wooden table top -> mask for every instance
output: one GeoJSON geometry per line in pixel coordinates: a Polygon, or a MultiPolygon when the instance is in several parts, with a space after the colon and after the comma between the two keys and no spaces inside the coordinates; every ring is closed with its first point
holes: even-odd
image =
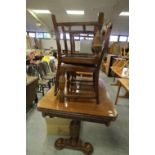
{"type": "Polygon", "coordinates": [[[129,91],[129,79],[120,78],[119,80],[118,78],[118,82],[128,91],[129,91]]]}
{"type": "Polygon", "coordinates": [[[113,59],[120,60],[126,60],[130,58],[126,56],[120,56],[113,59]]]}
{"type": "Polygon", "coordinates": [[[123,68],[119,67],[111,67],[111,70],[118,76],[122,78],[129,78],[129,76],[127,75],[123,75],[122,72],[123,68]]]}
{"type": "Polygon", "coordinates": [[[37,80],[38,80],[38,77],[32,76],[26,76],[26,85],[28,85],[37,80]]]}
{"type": "Polygon", "coordinates": [[[54,88],[51,88],[45,96],[38,102],[37,106],[38,110],[42,112],[44,116],[47,115],[52,117],[53,116],[82,120],[101,123],[108,125],[110,122],[115,120],[117,116],[117,110],[116,112],[115,107],[112,103],[110,99],[110,97],[107,91],[106,91],[102,81],[100,81],[100,85],[99,89],[100,95],[100,103],[97,105],[95,101],[95,100],[90,99],[86,101],[65,101],[64,103],[60,103],[59,100],[59,96],[54,96],[54,88]]]}

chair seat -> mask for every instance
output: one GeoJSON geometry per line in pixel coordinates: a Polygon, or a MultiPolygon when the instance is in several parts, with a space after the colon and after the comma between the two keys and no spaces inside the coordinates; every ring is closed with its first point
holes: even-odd
{"type": "Polygon", "coordinates": [[[52,75],[53,76],[49,75],[45,75],[44,77],[43,75],[43,79],[48,80],[54,80],[52,79],[56,76],[52,75]]]}
{"type": "Polygon", "coordinates": [[[49,81],[50,80],[46,80],[40,79],[42,80],[38,80],[38,84],[41,85],[47,85],[49,81]]]}
{"type": "Polygon", "coordinates": [[[55,72],[50,72],[46,74],[48,75],[46,76],[54,76],[55,78],[56,74],[55,72]]]}
{"type": "Polygon", "coordinates": [[[66,63],[77,64],[82,64],[86,65],[84,64],[88,65],[86,64],[90,65],[97,64],[97,60],[98,60],[96,56],[87,54],[82,55],[84,54],[74,54],[70,55],[72,54],[66,54],[68,55],[63,55],[62,58],[61,57],[62,62],[66,63]]]}

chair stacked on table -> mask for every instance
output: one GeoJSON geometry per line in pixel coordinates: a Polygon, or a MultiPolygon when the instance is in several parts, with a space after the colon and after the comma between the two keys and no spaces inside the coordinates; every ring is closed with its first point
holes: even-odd
{"type": "Polygon", "coordinates": [[[64,102],[64,99],[95,99],[97,104],[99,104],[99,76],[100,68],[103,56],[106,51],[108,47],[110,32],[111,34],[112,25],[111,23],[107,24],[104,24],[104,13],[100,12],[98,17],[98,21],[88,22],[57,22],[55,15],[52,15],[52,19],[56,37],[57,48],[58,52],[58,64],[56,76],[55,91],[55,95],[60,95],[60,100],[64,102]],[[75,49],[75,34],[93,34],[93,38],[92,45],[90,48],[91,54],[86,51],[85,53],[78,53],[75,49]],[[60,42],[60,33],[63,33],[64,46],[64,50],[62,50],[60,42]],[[66,37],[67,32],[70,37],[70,50],[68,47],[68,43],[66,37]],[[77,27],[83,27],[79,30],[77,27]],[[77,28],[77,30],[74,29],[77,28]],[[89,26],[89,31],[88,29],[89,26]],[[91,26],[91,31],[90,29],[91,26]]]}

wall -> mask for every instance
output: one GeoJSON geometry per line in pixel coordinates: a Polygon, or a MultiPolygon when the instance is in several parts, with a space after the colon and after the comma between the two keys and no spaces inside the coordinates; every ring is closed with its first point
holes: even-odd
{"type": "Polygon", "coordinates": [[[50,49],[50,47],[54,47],[52,48],[57,49],[56,42],[54,39],[43,39],[41,40],[42,44],[42,48],[45,49],[50,49]]]}
{"type": "MultiPolygon", "coordinates": [[[[42,48],[45,49],[50,49],[50,47],[53,47],[53,49],[57,49],[56,40],[52,38],[53,39],[44,39],[40,40],[42,41],[42,48]]],[[[75,48],[76,50],[80,50],[80,41],[75,41],[75,48]]],[[[62,39],[60,42],[62,49],[64,49],[64,43],[62,39]]],[[[70,41],[69,40],[67,41],[68,47],[70,50],[70,41]]]]}
{"type": "MultiPolygon", "coordinates": [[[[42,47],[43,49],[50,49],[50,47],[53,47],[53,49],[57,49],[56,40],[53,38],[52,39],[43,39],[41,41],[42,42],[42,47]]],[[[75,50],[80,51],[80,41],[75,41],[75,50]]],[[[121,48],[125,46],[126,46],[127,43],[126,42],[117,42],[118,46],[121,48]]],[[[62,49],[64,49],[64,43],[63,40],[60,41],[62,49]]],[[[67,41],[68,47],[70,49],[70,41],[69,40],[67,41]]],[[[114,42],[111,42],[109,43],[109,48],[114,42]]],[[[85,47],[83,48],[83,47],[82,48],[84,49],[85,48],[87,49],[86,52],[89,49],[85,47]]],[[[90,43],[86,43],[90,45],[90,43]]],[[[117,51],[116,53],[118,53],[117,51]]],[[[87,41],[87,40],[84,40],[87,41]]],[[[82,47],[82,44],[81,44],[82,47]]]]}
{"type": "Polygon", "coordinates": [[[121,49],[123,48],[123,49],[128,47],[128,42],[110,42],[109,46],[110,48],[110,53],[112,53],[118,55],[121,53],[121,49]]]}

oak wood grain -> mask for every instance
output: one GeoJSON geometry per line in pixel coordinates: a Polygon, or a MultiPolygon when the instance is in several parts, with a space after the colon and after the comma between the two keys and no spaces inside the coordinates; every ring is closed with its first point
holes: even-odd
{"type": "Polygon", "coordinates": [[[55,116],[59,117],[75,119],[88,121],[93,122],[103,123],[104,124],[109,125],[110,122],[115,120],[117,116],[117,112],[114,105],[112,103],[110,99],[110,97],[104,86],[103,81],[100,81],[99,86],[99,92],[100,104],[96,104],[94,99],[87,99],[87,100],[82,102],[77,100],[76,101],[70,100],[72,101],[64,101],[64,103],[60,103],[59,98],[59,94],[58,96],[54,96],[54,88],[50,89],[48,93],[39,101],[37,107],[39,111],[43,112],[44,115],[55,116]]]}

